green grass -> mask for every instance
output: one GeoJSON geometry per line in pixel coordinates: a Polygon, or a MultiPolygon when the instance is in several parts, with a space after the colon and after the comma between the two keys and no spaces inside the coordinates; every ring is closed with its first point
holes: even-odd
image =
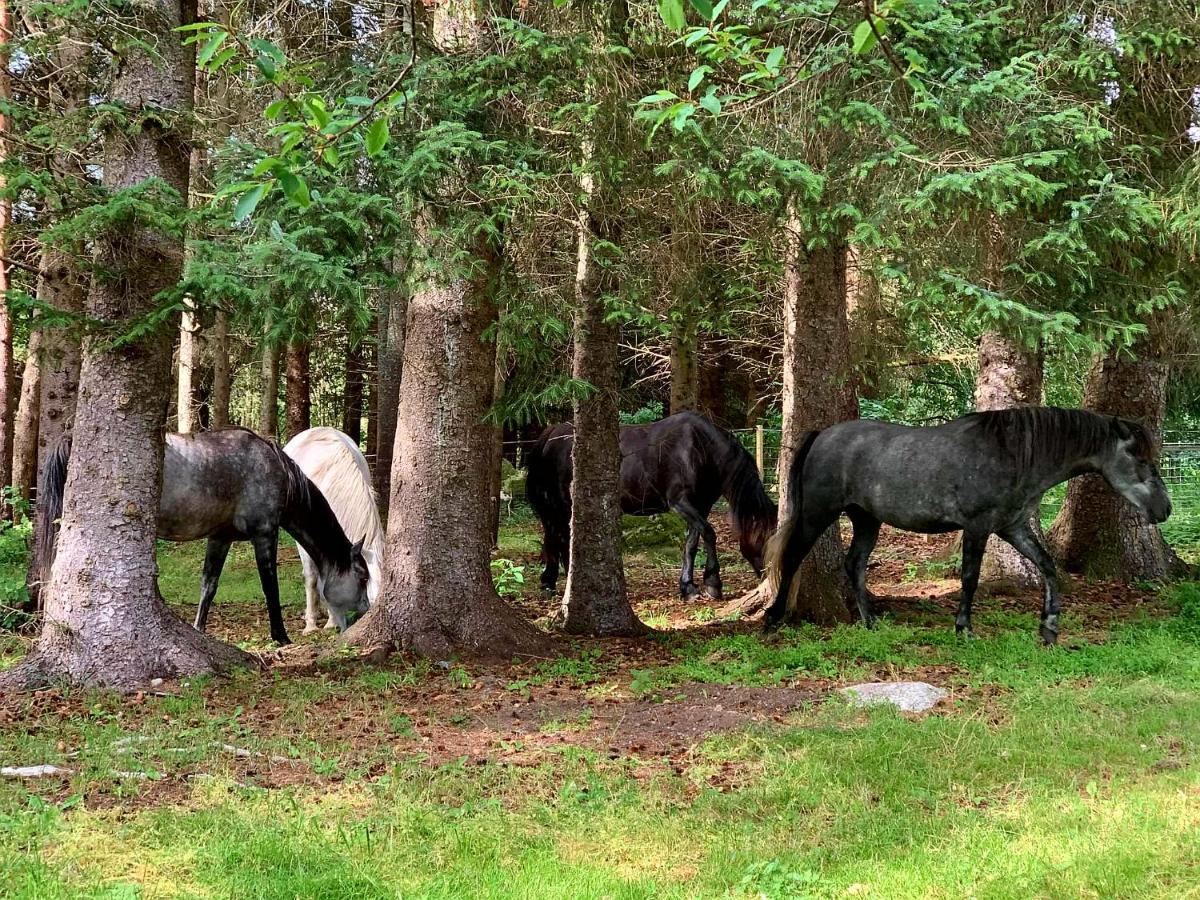
{"type": "MultiPolygon", "coordinates": [[[[133,701],[101,692],[65,695],[68,710],[0,724],[0,764],[54,763],[75,771],[65,782],[0,781],[0,889],[5,897],[436,898],[715,897],[1200,897],[1200,584],[1185,583],[1165,589],[1170,616],[1119,622],[1103,635],[1079,636],[1067,610],[1064,646],[1049,651],[1036,643],[1036,614],[980,609],[975,641],[959,641],[943,614],[884,621],[877,630],[792,628],[771,637],[702,628],[659,636],[642,663],[614,645],[581,642],[570,654],[513,670],[498,686],[517,703],[540,693],[668,704],[681,684],[818,687],[859,678],[937,677],[954,695],[949,707],[921,718],[849,707],[835,691],[775,725],[721,733],[667,760],[603,753],[579,741],[594,723],[586,710],[543,720],[538,734],[549,743],[522,766],[466,759],[434,766],[411,748],[427,696],[449,696],[443,723],[465,738],[480,675],[470,666],[398,661],[379,669],[334,656],[303,677],[278,670],[189,683],[177,695],[133,701]],[[355,744],[326,726],[332,711],[372,719],[372,740],[355,744]],[[308,776],[291,785],[263,787],[265,770],[288,771],[292,759],[308,776]],[[265,755],[240,765],[222,744],[265,755]]],[[[194,545],[160,553],[165,595],[183,604],[195,602],[201,547],[194,545]]],[[[227,567],[220,603],[262,603],[252,558],[244,552],[227,567]]],[[[527,562],[536,532],[521,524],[502,533],[500,556],[527,562]]],[[[290,603],[302,603],[296,566],[282,576],[290,603]]],[[[0,659],[12,661],[20,644],[4,637],[0,659]]],[[[537,590],[531,569],[524,589],[537,590]]]]}

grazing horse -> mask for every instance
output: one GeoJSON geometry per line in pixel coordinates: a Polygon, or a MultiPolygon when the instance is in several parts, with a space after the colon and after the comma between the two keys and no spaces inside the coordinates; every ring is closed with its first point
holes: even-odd
{"type": "MultiPolygon", "coordinates": [[[[733,435],[693,412],[683,412],[650,424],[621,427],[620,436],[622,459],[620,477],[622,510],[629,515],[646,516],[673,510],[684,519],[688,527],[680,581],[680,594],[685,598],[699,594],[693,579],[695,559],[701,537],[705,543],[706,561],[703,578],[707,596],[720,600],[722,592],[715,532],[706,519],[720,496],[726,497],[743,556],[761,577],[766,542],[776,524],[777,509],[764,490],[754,461],[733,435]]],[[[573,425],[565,424],[547,428],[527,456],[526,494],[544,529],[542,587],[554,591],[560,562],[568,564],[572,467],[573,425]]]]}
{"type": "Polygon", "coordinates": [[[1037,566],[1045,582],[1040,634],[1048,645],[1058,641],[1059,601],[1055,562],[1029,523],[1047,489],[1080,474],[1097,473],[1155,524],[1169,517],[1172,505],[1155,463],[1156,443],[1145,427],[1136,422],[1074,409],[1026,407],[971,414],[937,427],[912,427],[866,420],[847,422],[807,435],[792,464],[788,486],[792,515],[780,528],[768,552],[771,581],[777,593],[766,613],[767,628],[777,627],[784,615],[794,575],[818,538],[845,512],[854,525],[845,567],[855,590],[859,614],[866,625],[874,624],[865,585],[868,560],[883,522],[906,531],[937,534],[962,529],[962,594],[955,625],[958,633],[970,635],[972,602],[988,537],[995,533],[1037,566]]]}
{"type": "MultiPolygon", "coordinates": [[[[283,449],[320,491],[328,502],[348,539],[361,542],[363,556],[368,570],[367,601],[373,606],[380,590],[384,535],[368,465],[359,448],[349,436],[333,428],[317,427],[302,432],[291,439],[283,449]]],[[[320,591],[318,570],[311,556],[301,546],[299,554],[303,569],[306,595],[305,634],[318,629],[318,599],[325,600],[320,591]]],[[[347,623],[342,611],[326,603],[329,614],[327,626],[345,630],[347,623]]]]}
{"type": "MultiPolygon", "coordinates": [[[[368,569],[362,553],[362,542],[351,544],[323,495],[279,446],[239,427],[197,434],[167,434],[158,529],[159,538],[180,542],[208,538],[195,627],[203,632],[231,542],[246,539],[253,544],[260,579],[267,604],[271,637],[280,644],[289,644],[279,600],[276,558],[279,528],[286,530],[315,561],[322,594],[341,618],[367,609],[368,569]]],[[[41,585],[48,578],[55,551],[56,521],[61,516],[71,441],[67,434],[54,449],[39,475],[35,549],[29,578],[32,585],[41,585]]]]}

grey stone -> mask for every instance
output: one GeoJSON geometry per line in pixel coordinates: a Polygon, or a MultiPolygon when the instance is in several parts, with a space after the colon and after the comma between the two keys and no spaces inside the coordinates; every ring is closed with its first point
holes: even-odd
{"type": "Polygon", "coordinates": [[[925,682],[880,682],[854,685],[840,690],[855,706],[866,706],[884,703],[890,703],[905,712],[924,712],[931,708],[940,700],[948,695],[946,691],[925,682]]]}

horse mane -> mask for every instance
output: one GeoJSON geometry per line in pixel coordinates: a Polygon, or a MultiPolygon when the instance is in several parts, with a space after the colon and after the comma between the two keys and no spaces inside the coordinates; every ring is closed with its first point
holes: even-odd
{"type": "MultiPolygon", "coordinates": [[[[271,448],[284,476],[285,482],[285,509],[292,526],[300,526],[315,539],[314,546],[321,554],[344,569],[351,564],[350,550],[352,543],[344,531],[328,500],[300,467],[276,442],[260,438],[271,448]]],[[[297,536],[286,524],[285,529],[297,536]]]]}
{"type": "Polygon", "coordinates": [[[723,494],[729,505],[731,522],[738,537],[756,531],[766,540],[777,524],[777,507],[767,494],[754,459],[737,438],[732,434],[697,414],[695,418],[720,456],[714,460],[720,471],[723,483],[723,494]]]}
{"type": "Polygon", "coordinates": [[[348,436],[333,428],[319,427],[305,431],[291,440],[282,450],[303,473],[309,483],[322,493],[350,542],[362,540],[368,571],[368,596],[372,603],[377,598],[382,578],[382,563],[384,548],[384,533],[369,468],[360,450],[348,436]]]}
{"type": "Polygon", "coordinates": [[[1022,471],[1030,469],[1039,461],[1049,458],[1059,461],[1086,456],[1103,451],[1120,439],[1132,437],[1135,442],[1135,451],[1141,459],[1153,460],[1157,453],[1157,443],[1149,430],[1141,423],[1084,410],[1053,407],[1024,406],[1010,409],[978,412],[965,416],[964,420],[1005,451],[1022,471]],[[1121,433],[1121,427],[1128,431],[1127,435],[1121,433]]]}

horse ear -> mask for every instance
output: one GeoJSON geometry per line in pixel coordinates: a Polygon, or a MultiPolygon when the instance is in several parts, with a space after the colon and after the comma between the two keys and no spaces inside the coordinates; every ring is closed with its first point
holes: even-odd
{"type": "Polygon", "coordinates": [[[1114,432],[1120,440],[1127,441],[1133,438],[1133,432],[1128,423],[1118,417],[1112,417],[1112,428],[1114,432]]]}
{"type": "Polygon", "coordinates": [[[360,539],[352,544],[352,556],[361,554],[364,544],[364,539],[360,539]]]}

